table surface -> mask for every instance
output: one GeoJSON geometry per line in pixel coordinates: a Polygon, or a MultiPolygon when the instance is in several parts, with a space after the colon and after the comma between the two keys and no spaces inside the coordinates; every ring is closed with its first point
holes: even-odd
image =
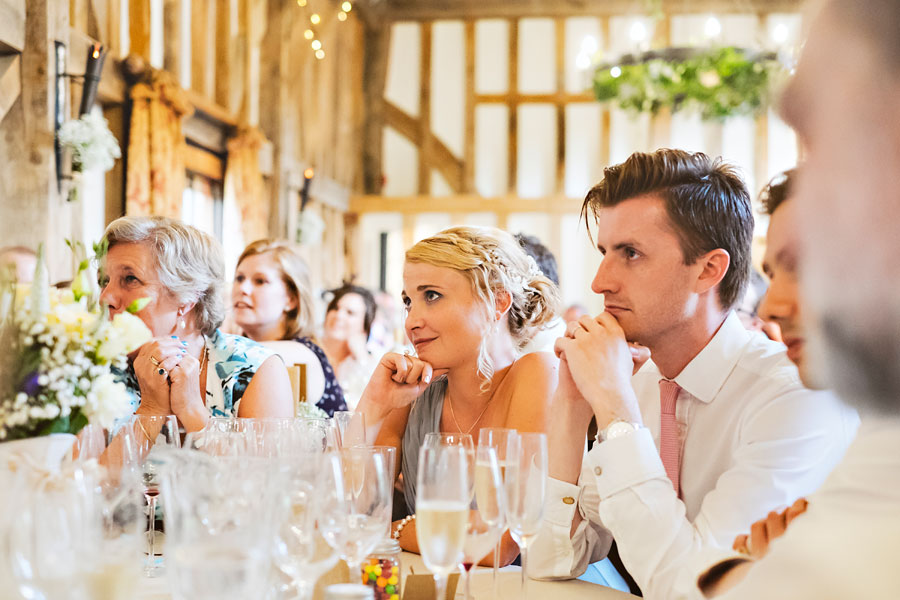
{"type": "MultiPolygon", "coordinates": [[[[527,580],[527,591],[529,599],[550,598],[581,600],[627,600],[635,597],[614,589],[580,580],[546,581],[527,580]]],[[[502,600],[523,598],[521,587],[521,573],[519,567],[512,566],[501,569],[498,575],[498,596],[494,595],[492,569],[479,567],[473,572],[471,585],[472,597],[476,600],[492,600],[496,598],[502,600]]],[[[155,579],[141,578],[133,600],[172,600],[172,596],[168,589],[166,578],[163,576],[155,579]]],[[[401,560],[404,579],[410,572],[421,574],[428,572],[418,554],[403,552],[401,560]]],[[[332,579],[329,583],[346,582],[346,567],[342,565],[344,571],[339,574],[335,570],[324,577],[332,579]]],[[[456,592],[456,598],[464,598],[464,580],[460,579],[456,592]]]]}

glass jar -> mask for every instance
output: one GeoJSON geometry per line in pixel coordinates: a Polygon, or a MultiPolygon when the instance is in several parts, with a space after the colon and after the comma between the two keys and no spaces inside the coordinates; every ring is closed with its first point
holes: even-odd
{"type": "Polygon", "coordinates": [[[374,600],[400,600],[401,578],[400,562],[401,550],[398,540],[386,539],[378,545],[362,564],[361,568],[362,582],[372,587],[374,591],[374,600]]]}
{"type": "Polygon", "coordinates": [[[373,600],[373,596],[371,588],[363,585],[355,584],[334,584],[329,586],[325,589],[324,596],[325,600],[373,600]]]}

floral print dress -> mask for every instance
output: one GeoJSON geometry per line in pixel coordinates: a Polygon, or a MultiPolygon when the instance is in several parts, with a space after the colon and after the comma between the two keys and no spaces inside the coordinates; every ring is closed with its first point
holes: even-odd
{"type": "MultiPolygon", "coordinates": [[[[208,357],[205,404],[212,417],[237,417],[241,399],[254,374],[264,361],[276,353],[245,337],[229,334],[216,330],[212,337],[205,337],[205,346],[209,353],[208,357]]],[[[137,410],[140,403],[140,388],[132,367],[130,365],[128,370],[118,375],[131,393],[133,410],[137,410]]]]}

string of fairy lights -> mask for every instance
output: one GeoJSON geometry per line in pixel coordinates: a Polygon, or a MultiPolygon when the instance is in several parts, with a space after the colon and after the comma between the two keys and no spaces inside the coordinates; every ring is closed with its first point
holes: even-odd
{"type": "MultiPolygon", "coordinates": [[[[324,24],[323,14],[309,6],[309,0],[296,0],[299,7],[307,12],[308,25],[304,32],[304,38],[310,42],[311,49],[314,51],[315,58],[322,61],[325,57],[325,51],[322,41],[316,31],[324,24]]],[[[344,0],[340,5],[340,9],[337,13],[336,17],[338,21],[345,22],[353,7],[349,0],[344,0]]]]}

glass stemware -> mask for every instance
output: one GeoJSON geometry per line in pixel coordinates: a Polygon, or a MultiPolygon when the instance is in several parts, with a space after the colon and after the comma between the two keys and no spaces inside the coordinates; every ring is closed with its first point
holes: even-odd
{"type": "Polygon", "coordinates": [[[136,414],[133,419],[130,434],[134,438],[136,451],[142,466],[142,476],[143,490],[148,506],[147,551],[147,559],[144,569],[144,574],[149,577],[159,576],[163,567],[162,558],[156,555],[156,521],[160,480],[159,475],[160,461],[158,453],[162,447],[180,447],[180,436],[176,417],[172,415],[165,416],[136,414]]]}
{"type": "Polygon", "coordinates": [[[507,450],[507,464],[505,476],[505,483],[507,495],[507,516],[510,532],[520,549],[521,559],[522,593],[526,597],[527,561],[527,545],[537,534],[543,518],[546,492],[546,481],[548,470],[547,439],[544,433],[520,433],[509,439],[507,450]]]}
{"type": "Polygon", "coordinates": [[[321,493],[329,478],[323,476],[326,460],[325,454],[320,453],[293,453],[287,466],[288,480],[289,512],[279,531],[274,551],[275,564],[291,581],[291,589],[298,600],[311,599],[316,581],[336,564],[338,559],[337,551],[326,542],[319,519],[330,495],[321,493]]]}
{"type": "Polygon", "coordinates": [[[347,448],[366,445],[366,431],[364,414],[360,412],[342,411],[335,411],[333,414],[333,419],[338,429],[340,448],[347,448]]]}
{"type": "Polygon", "coordinates": [[[416,533],[421,556],[427,568],[433,573],[435,581],[436,599],[444,600],[448,576],[457,568],[462,557],[470,506],[469,460],[468,451],[460,445],[439,445],[430,447],[423,446],[420,451],[417,477],[416,500],[416,533]]]}
{"type": "Polygon", "coordinates": [[[328,455],[323,472],[322,490],[324,506],[319,523],[327,542],[340,553],[341,557],[348,565],[352,582],[357,582],[363,560],[383,538],[386,530],[385,524],[390,522],[390,510],[392,498],[392,478],[389,474],[383,452],[363,447],[344,448],[340,453],[328,455]]]}
{"type": "MultiPolygon", "coordinates": [[[[483,428],[479,430],[478,448],[487,447],[494,448],[499,462],[502,481],[505,476],[506,462],[506,456],[509,439],[516,435],[516,430],[505,428],[483,428]]],[[[499,593],[498,588],[498,577],[497,577],[499,565],[500,539],[498,539],[494,548],[493,573],[493,593],[494,597],[498,597],[499,593]]]]}
{"type": "Polygon", "coordinates": [[[482,446],[477,449],[475,465],[475,493],[474,510],[470,511],[463,553],[462,567],[465,578],[465,600],[471,597],[470,587],[472,567],[477,564],[495,548],[506,526],[505,515],[505,495],[500,467],[496,449],[488,446],[482,446]]]}

